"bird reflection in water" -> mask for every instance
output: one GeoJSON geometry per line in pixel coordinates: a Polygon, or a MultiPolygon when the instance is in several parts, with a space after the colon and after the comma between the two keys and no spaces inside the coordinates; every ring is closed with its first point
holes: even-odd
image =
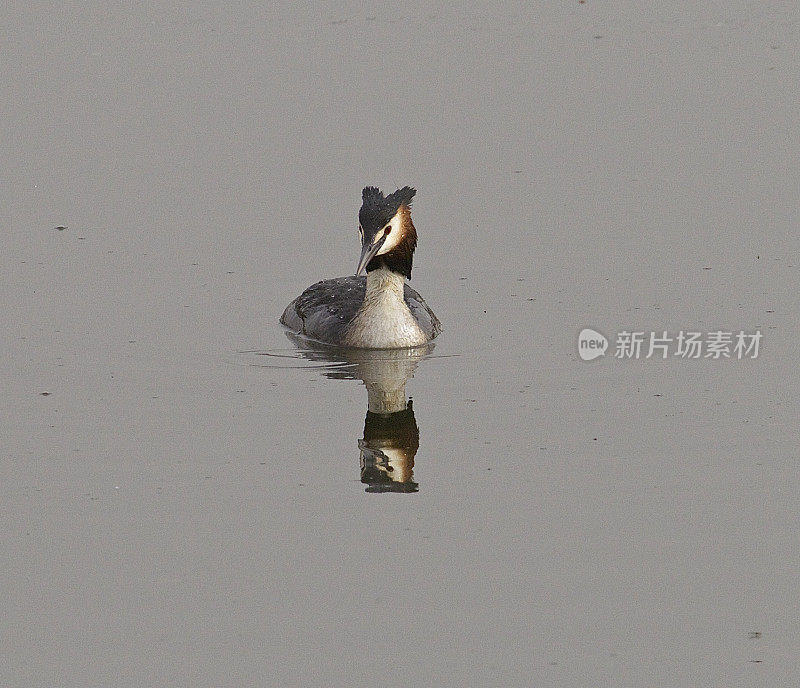
{"type": "Polygon", "coordinates": [[[366,492],[376,493],[383,492],[418,492],[418,485],[413,479],[414,458],[419,446],[419,433],[410,399],[404,410],[386,414],[367,411],[364,430],[364,437],[358,443],[360,452],[361,482],[367,485],[366,492]]]}
{"type": "Polygon", "coordinates": [[[360,456],[361,482],[365,484],[367,493],[382,493],[387,492],[410,493],[417,492],[419,488],[413,477],[414,460],[419,446],[419,432],[414,413],[412,401],[406,397],[406,383],[413,375],[420,360],[430,354],[434,345],[430,343],[424,346],[408,349],[346,349],[316,344],[291,333],[286,334],[298,347],[300,355],[312,361],[330,363],[320,371],[330,379],[360,379],[367,389],[368,405],[363,436],[358,442],[360,456]]]}

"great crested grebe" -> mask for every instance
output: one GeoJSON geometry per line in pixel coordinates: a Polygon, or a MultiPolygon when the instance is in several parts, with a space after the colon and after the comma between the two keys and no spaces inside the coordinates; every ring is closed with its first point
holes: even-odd
{"type": "Polygon", "coordinates": [[[420,295],[404,282],[411,277],[413,255],[417,242],[417,234],[410,215],[410,204],[417,190],[406,186],[385,197],[377,187],[363,188],[359,222],[362,251],[355,276],[324,280],[309,287],[285,309],[280,321],[295,332],[328,344],[346,347],[384,349],[415,347],[427,343],[440,333],[442,325],[420,295]],[[366,277],[358,276],[366,268],[366,277]]]}

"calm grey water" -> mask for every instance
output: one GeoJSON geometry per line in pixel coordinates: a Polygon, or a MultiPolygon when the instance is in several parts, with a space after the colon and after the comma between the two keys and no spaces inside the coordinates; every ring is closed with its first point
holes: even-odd
{"type": "Polygon", "coordinates": [[[12,687],[88,686],[792,686],[800,670],[797,340],[800,12],[794,2],[660,3],[656,6],[576,0],[449,9],[445,4],[271,3],[33,3],[2,9],[0,299],[3,313],[0,478],[3,566],[1,682],[12,687]],[[365,184],[417,187],[413,216],[420,235],[413,282],[446,328],[429,355],[403,361],[330,360],[295,346],[276,321],[286,304],[314,280],[352,273],[359,255],[356,214],[365,184]],[[762,331],[757,359],[615,359],[613,336],[622,331],[762,331]],[[414,399],[402,422],[381,426],[367,415],[368,385],[399,379],[394,392],[414,399]],[[586,326],[613,338],[605,357],[587,363],[578,358],[578,332],[586,326]]]}

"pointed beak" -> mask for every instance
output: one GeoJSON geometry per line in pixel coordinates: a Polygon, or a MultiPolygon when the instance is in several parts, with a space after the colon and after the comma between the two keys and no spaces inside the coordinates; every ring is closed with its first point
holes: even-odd
{"type": "Polygon", "coordinates": [[[364,271],[371,260],[378,252],[384,243],[387,235],[383,234],[373,243],[364,243],[357,269],[356,276],[359,276],[363,270],[364,271]]]}

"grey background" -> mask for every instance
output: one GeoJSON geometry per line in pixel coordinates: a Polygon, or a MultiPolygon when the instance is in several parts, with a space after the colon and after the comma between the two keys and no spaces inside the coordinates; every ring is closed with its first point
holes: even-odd
{"type": "Polygon", "coordinates": [[[800,11],[795,2],[575,2],[449,6],[436,3],[26,3],[0,10],[2,305],[0,500],[5,581],[2,602],[2,683],[12,686],[772,686],[793,685],[800,670],[797,435],[797,269],[800,11]],[[421,237],[412,282],[441,318],[446,332],[409,385],[421,433],[413,495],[371,495],[359,481],[358,442],[367,396],[359,381],[331,380],[295,355],[277,320],[286,303],[317,279],[352,273],[358,257],[356,214],[363,185],[418,187],[413,216],[421,237]],[[749,361],[579,361],[576,334],[586,325],[601,330],[762,329],[762,354],[749,361]],[[256,351],[288,356],[289,365],[268,366],[256,351]]]}

